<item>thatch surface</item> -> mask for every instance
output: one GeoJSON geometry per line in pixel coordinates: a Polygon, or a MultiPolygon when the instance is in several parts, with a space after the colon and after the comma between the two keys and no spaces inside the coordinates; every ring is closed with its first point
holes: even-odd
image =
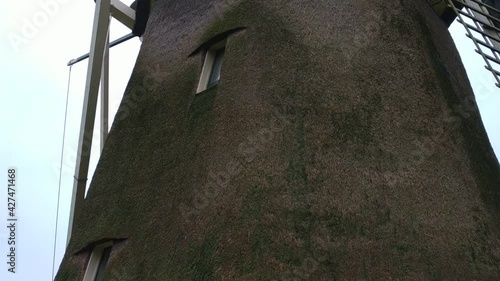
{"type": "Polygon", "coordinates": [[[219,1],[166,0],[156,1],[136,66],[91,184],[86,202],[56,281],[82,280],[89,251],[78,252],[90,244],[107,238],[127,238],[112,253],[105,277],[106,281],[235,280],[500,280],[499,205],[500,169],[484,131],[467,77],[451,37],[425,0],[290,1],[236,0],[219,1]],[[206,92],[195,95],[203,60],[203,53],[188,57],[201,45],[218,34],[239,27],[247,27],[228,39],[220,85],[206,92]],[[219,186],[210,179],[212,174],[219,175],[219,186]]]}

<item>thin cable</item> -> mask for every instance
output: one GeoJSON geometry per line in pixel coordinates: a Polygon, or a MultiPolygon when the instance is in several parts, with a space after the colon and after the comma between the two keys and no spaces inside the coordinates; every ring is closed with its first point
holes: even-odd
{"type": "Polygon", "coordinates": [[[55,232],[53,252],[52,271],[52,281],[54,280],[56,251],[57,239],[58,229],[59,211],[60,199],[61,189],[62,175],[62,171],[64,151],[65,142],[66,128],[68,108],[69,94],[70,91],[71,75],[72,66],[69,66],[69,70],[67,90],[66,101],[65,112],[63,132],[63,137],[61,153],[60,166],[59,184],[58,189],[57,207],[56,214],[56,219],[55,232]]]}

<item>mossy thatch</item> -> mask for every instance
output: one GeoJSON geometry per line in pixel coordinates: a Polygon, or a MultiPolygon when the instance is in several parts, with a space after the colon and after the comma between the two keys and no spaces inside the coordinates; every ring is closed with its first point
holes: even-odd
{"type": "Polygon", "coordinates": [[[104,239],[126,239],[113,248],[104,281],[233,280],[498,280],[500,276],[499,209],[500,169],[484,130],[464,68],[447,29],[425,0],[359,0],[353,1],[255,0],[185,1],[163,0],[155,3],[136,66],[95,173],[81,216],[77,218],[73,236],[56,281],[82,280],[89,254],[88,245],[104,239]],[[242,27],[228,38],[220,85],[195,95],[203,61],[203,52],[189,56],[206,42],[220,34],[242,27]]]}

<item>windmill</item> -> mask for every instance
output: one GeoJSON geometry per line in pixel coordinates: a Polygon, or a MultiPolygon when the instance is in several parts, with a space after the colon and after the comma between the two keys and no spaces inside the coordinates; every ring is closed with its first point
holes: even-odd
{"type": "MultiPolygon", "coordinates": [[[[500,275],[500,234],[498,210],[500,170],[482,125],[466,74],[446,27],[458,16],[498,83],[497,19],[489,14],[496,9],[477,0],[453,1],[304,1],[218,0],[210,1],[156,1],[144,37],[143,49],[132,78],[132,86],[140,86],[151,62],[166,66],[166,78],[147,90],[144,100],[124,119],[114,123],[86,201],[83,200],[88,163],[83,157],[78,160],[74,194],[75,230],[56,280],[353,280],[497,279],[500,275]]],[[[79,157],[86,148],[85,134],[92,131],[103,65],[112,1],[97,1],[79,149],[79,157]]]]}

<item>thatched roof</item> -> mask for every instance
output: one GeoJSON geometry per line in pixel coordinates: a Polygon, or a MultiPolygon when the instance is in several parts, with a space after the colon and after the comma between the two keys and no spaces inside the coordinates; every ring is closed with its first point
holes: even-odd
{"type": "Polygon", "coordinates": [[[92,181],[82,214],[77,220],[71,241],[56,281],[82,280],[92,243],[109,239],[126,239],[113,248],[104,280],[164,281],[169,280],[467,280],[498,280],[500,275],[499,212],[500,169],[484,130],[464,68],[448,31],[425,0],[290,1],[232,0],[210,1],[186,0],[163,0],[154,5],[137,63],[92,181]],[[196,49],[219,34],[240,27],[244,29],[231,35],[227,42],[220,85],[196,96],[197,84],[203,62],[203,52],[190,56],[196,49]]]}

